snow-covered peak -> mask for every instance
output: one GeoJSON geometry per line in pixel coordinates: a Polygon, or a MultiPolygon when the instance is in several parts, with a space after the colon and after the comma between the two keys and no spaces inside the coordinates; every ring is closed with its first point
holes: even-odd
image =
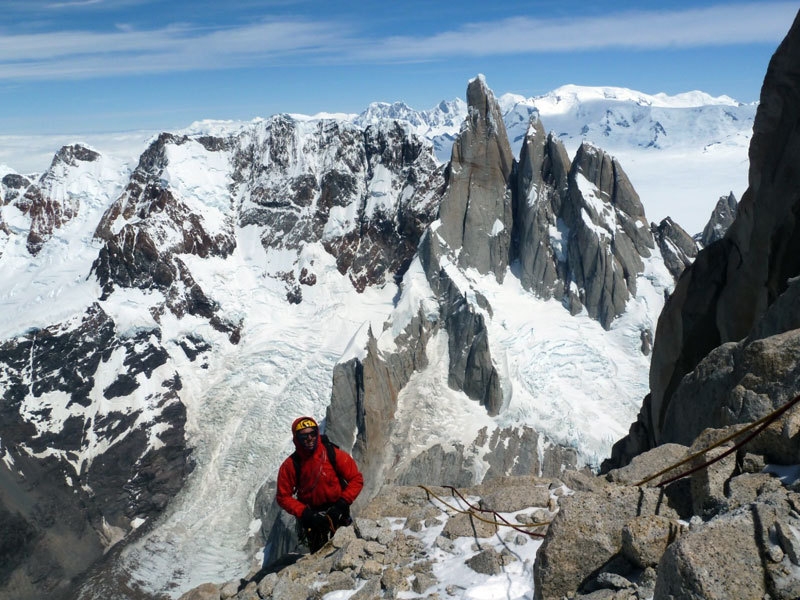
{"type": "Polygon", "coordinates": [[[582,86],[569,84],[532,99],[534,104],[544,113],[558,114],[568,112],[575,109],[577,105],[592,102],[621,103],[633,103],[641,106],[665,108],[689,108],[713,105],[738,106],[742,104],[727,96],[713,97],[706,93],[698,91],[692,91],[671,96],[664,93],[652,95],[626,88],[607,86],[582,86]]]}
{"type": "Polygon", "coordinates": [[[465,101],[459,98],[448,101],[443,101],[431,109],[419,111],[412,108],[402,102],[389,103],[385,102],[377,102],[370,104],[366,110],[352,120],[360,126],[373,125],[385,120],[398,120],[407,122],[412,126],[414,133],[425,137],[432,138],[438,135],[457,132],[467,112],[467,106],[465,101]]]}
{"type": "Polygon", "coordinates": [[[258,123],[264,119],[257,118],[250,121],[224,120],[215,120],[209,119],[196,121],[192,123],[187,127],[176,132],[177,134],[191,136],[199,136],[203,135],[220,137],[230,135],[251,124],[258,123]]]}

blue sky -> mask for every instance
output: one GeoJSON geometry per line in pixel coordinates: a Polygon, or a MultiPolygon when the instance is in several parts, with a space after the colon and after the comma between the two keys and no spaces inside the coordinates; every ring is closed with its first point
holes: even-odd
{"type": "Polygon", "coordinates": [[[0,134],[90,133],[142,129],[179,129],[198,119],[250,119],[277,113],[360,112],[372,101],[403,101],[417,109],[431,108],[440,100],[464,96],[468,80],[482,72],[496,94],[513,92],[533,97],[565,84],[622,86],[648,93],[701,90],[716,96],[726,94],[746,103],[757,100],[768,62],[799,10],[795,2],[771,1],[639,0],[483,1],[437,2],[418,0],[390,3],[385,1],[221,0],[3,0],[0,27],[0,134]]]}

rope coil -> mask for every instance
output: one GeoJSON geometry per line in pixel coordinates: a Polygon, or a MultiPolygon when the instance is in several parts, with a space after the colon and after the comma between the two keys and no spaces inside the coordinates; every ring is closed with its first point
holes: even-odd
{"type": "Polygon", "coordinates": [[[416,486],[424,490],[428,495],[429,501],[431,496],[437,500],[448,509],[461,514],[466,514],[479,521],[494,525],[497,527],[505,526],[532,537],[539,537],[543,538],[546,534],[525,530],[529,528],[536,528],[550,525],[550,521],[534,524],[521,524],[511,523],[496,511],[489,509],[485,509],[472,505],[454,486],[441,486],[449,490],[469,507],[469,510],[464,510],[449,504],[429,488],[423,485],[416,486]],[[476,513],[489,513],[495,517],[491,520],[484,518],[476,513]]]}

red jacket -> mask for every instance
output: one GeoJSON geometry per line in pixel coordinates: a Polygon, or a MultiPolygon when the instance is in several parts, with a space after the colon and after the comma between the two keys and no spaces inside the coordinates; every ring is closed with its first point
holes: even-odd
{"type": "Polygon", "coordinates": [[[328,458],[327,451],[321,439],[320,439],[313,454],[305,457],[303,452],[298,452],[300,459],[300,485],[298,485],[294,461],[291,456],[284,460],[280,467],[277,480],[276,500],[283,509],[298,518],[302,516],[303,511],[308,507],[315,509],[331,504],[340,498],[351,504],[363,488],[363,478],[353,458],[347,453],[337,448],[334,448],[338,473],[348,484],[342,489],[337,474],[328,458]]]}

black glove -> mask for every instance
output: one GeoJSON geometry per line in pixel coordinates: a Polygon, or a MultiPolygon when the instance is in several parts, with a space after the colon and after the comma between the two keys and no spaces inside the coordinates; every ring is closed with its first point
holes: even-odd
{"type": "Polygon", "coordinates": [[[339,525],[345,522],[349,513],[349,506],[344,499],[340,498],[327,510],[327,513],[330,517],[335,525],[339,525]]]}
{"type": "Polygon", "coordinates": [[[304,511],[300,519],[300,523],[303,528],[307,530],[321,531],[325,530],[326,531],[330,529],[330,522],[328,516],[323,512],[314,512],[311,508],[307,507],[304,511]]]}
{"type": "Polygon", "coordinates": [[[314,524],[314,518],[316,514],[310,507],[306,507],[302,514],[300,518],[300,524],[304,529],[308,529],[313,528],[314,524]]]}

